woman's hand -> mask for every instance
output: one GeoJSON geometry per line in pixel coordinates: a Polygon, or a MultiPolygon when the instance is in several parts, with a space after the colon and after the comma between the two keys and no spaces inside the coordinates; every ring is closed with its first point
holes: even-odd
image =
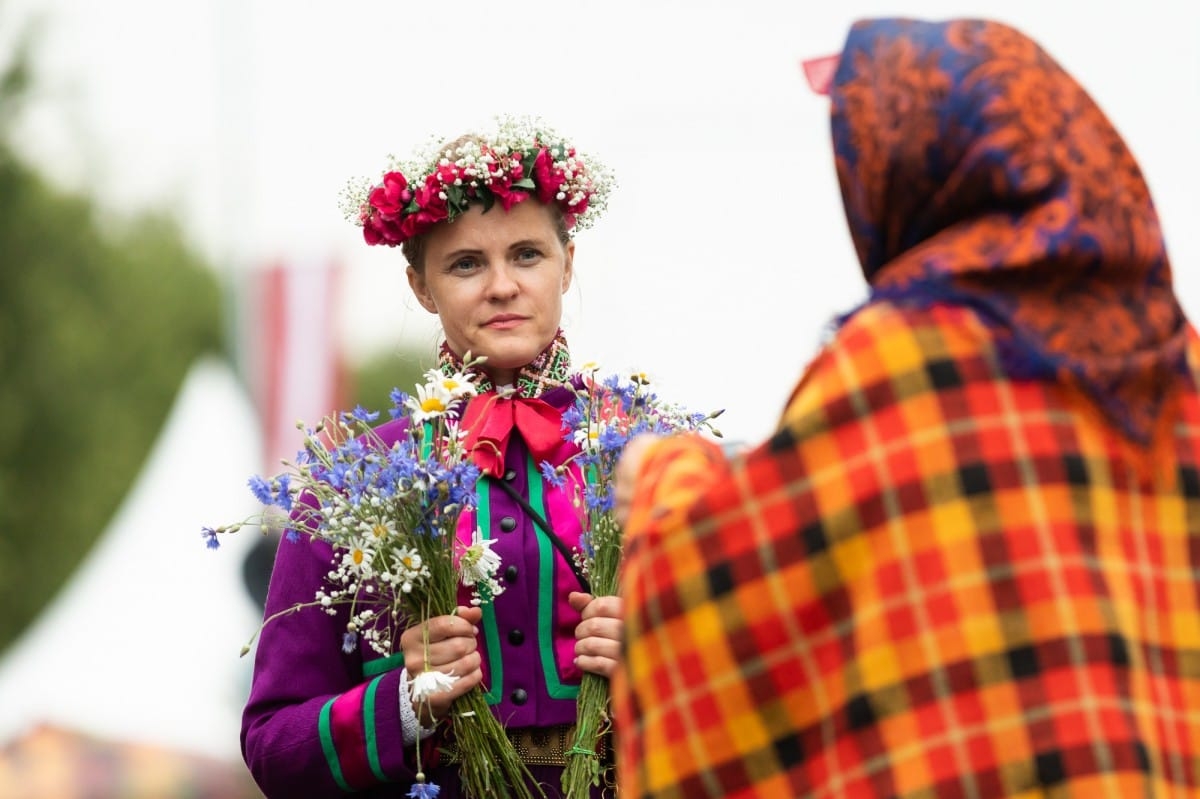
{"type": "Polygon", "coordinates": [[[408,628],[401,636],[400,642],[410,683],[427,668],[458,677],[450,689],[432,694],[420,703],[414,703],[413,708],[423,726],[429,726],[447,713],[453,701],[482,682],[481,657],[477,649],[477,634],[482,615],[482,608],[459,606],[454,614],[434,617],[423,624],[408,628]],[[427,647],[424,632],[427,628],[428,634],[427,647]]]}
{"type": "Polygon", "coordinates": [[[581,670],[610,678],[620,662],[623,629],[623,601],[617,596],[594,597],[589,593],[571,592],[568,598],[570,606],[582,614],[582,621],[576,626],[575,662],[581,670]]]}

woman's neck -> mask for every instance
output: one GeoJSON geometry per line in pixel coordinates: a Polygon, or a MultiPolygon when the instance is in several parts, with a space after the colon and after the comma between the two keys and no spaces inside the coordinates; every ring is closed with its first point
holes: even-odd
{"type": "MultiPolygon", "coordinates": [[[[485,363],[471,367],[481,380],[476,383],[480,391],[490,390],[497,386],[513,386],[520,396],[536,397],[548,388],[562,384],[570,376],[570,354],[565,338],[560,330],[553,341],[533,362],[521,368],[488,369],[485,363]]],[[[463,368],[462,359],[451,350],[447,342],[443,340],[439,352],[439,367],[446,375],[451,375],[463,368]]]]}
{"type": "Polygon", "coordinates": [[[484,368],[485,372],[495,387],[514,385],[519,371],[515,369],[498,369],[492,370],[484,368]]]}

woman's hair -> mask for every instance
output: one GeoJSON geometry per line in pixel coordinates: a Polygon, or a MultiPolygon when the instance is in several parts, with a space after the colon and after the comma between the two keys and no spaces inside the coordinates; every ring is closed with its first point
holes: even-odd
{"type": "MultiPolygon", "coordinates": [[[[412,236],[401,243],[401,251],[410,266],[423,273],[426,242],[429,232],[412,236]]],[[[556,204],[546,204],[541,204],[550,210],[555,225],[557,238],[564,246],[570,239],[570,232],[567,226],[566,217],[561,208],[556,204]]],[[[487,142],[476,134],[465,134],[443,146],[442,150],[456,151],[464,145],[473,143],[483,145],[487,142]]],[[[454,220],[443,220],[435,225],[434,229],[447,224],[452,224],[454,220]]],[[[526,197],[525,202],[540,202],[536,195],[526,197]]],[[[480,204],[473,200],[471,204],[480,204]]]]}

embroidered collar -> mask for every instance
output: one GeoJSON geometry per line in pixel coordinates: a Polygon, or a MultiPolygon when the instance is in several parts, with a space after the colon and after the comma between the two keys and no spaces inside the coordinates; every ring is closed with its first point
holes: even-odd
{"type": "MultiPolygon", "coordinates": [[[[566,383],[570,373],[570,352],[561,328],[548,347],[518,372],[516,379],[516,397],[538,397],[546,391],[566,383]]],[[[447,342],[443,341],[440,348],[438,366],[441,371],[448,376],[461,371],[463,367],[462,359],[450,349],[447,342]]],[[[476,366],[470,370],[477,375],[476,386],[480,394],[496,388],[488,375],[476,366]]]]}

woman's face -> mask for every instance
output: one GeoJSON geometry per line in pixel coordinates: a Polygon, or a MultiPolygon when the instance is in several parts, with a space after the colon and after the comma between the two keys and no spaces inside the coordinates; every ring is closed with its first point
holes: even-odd
{"type": "Polygon", "coordinates": [[[571,284],[574,242],[561,243],[552,210],[530,197],[506,212],[498,204],[486,213],[476,204],[452,222],[436,225],[425,242],[423,271],[408,267],[409,284],[422,307],[439,316],[448,345],[460,358],[467,353],[488,358],[483,366],[497,386],[512,383],[518,370],[532,361],[551,343],[561,323],[562,297],[571,284]]]}

